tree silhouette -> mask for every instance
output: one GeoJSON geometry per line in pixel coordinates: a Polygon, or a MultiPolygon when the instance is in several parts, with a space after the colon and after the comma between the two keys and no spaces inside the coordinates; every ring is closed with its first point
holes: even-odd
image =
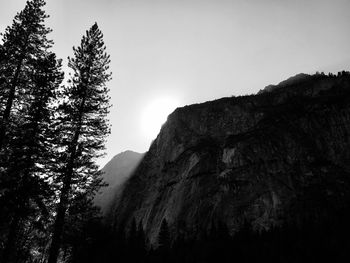
{"type": "Polygon", "coordinates": [[[35,217],[40,213],[47,217],[48,213],[45,203],[50,199],[53,194],[49,181],[52,175],[50,171],[52,150],[53,145],[50,143],[53,137],[53,125],[52,121],[53,109],[49,106],[55,96],[55,93],[62,79],[62,73],[60,69],[60,62],[57,61],[54,54],[51,54],[37,62],[41,68],[38,67],[32,78],[32,83],[30,84],[31,94],[31,99],[27,99],[26,107],[22,114],[18,118],[16,129],[12,130],[13,138],[10,138],[8,143],[10,149],[7,153],[7,160],[4,166],[2,181],[6,183],[6,190],[2,197],[5,206],[10,207],[7,211],[12,217],[7,243],[4,255],[4,263],[15,245],[16,235],[21,232],[21,225],[24,225],[23,220],[27,220],[29,216],[35,217]]]}
{"type": "Polygon", "coordinates": [[[137,248],[140,253],[144,254],[144,253],[146,249],[146,240],[145,233],[143,228],[142,221],[140,221],[138,226],[137,233],[137,245],[136,243],[137,248]]]}
{"type": "Polygon", "coordinates": [[[44,21],[47,16],[43,10],[45,2],[41,0],[28,1],[24,9],[15,16],[12,26],[7,28],[3,37],[3,44],[0,49],[0,151],[0,201],[1,205],[0,212],[6,212],[9,223],[5,246],[1,262],[8,262],[12,256],[18,255],[14,250],[23,249],[26,245],[17,245],[19,234],[26,233],[28,239],[35,232],[34,227],[42,223],[42,215],[49,216],[45,203],[50,191],[50,187],[47,180],[49,175],[48,170],[49,156],[52,151],[52,120],[53,110],[50,105],[55,98],[57,90],[63,78],[63,74],[61,70],[61,63],[50,50],[52,43],[46,36],[51,30],[44,25],[44,21]]]}
{"type": "Polygon", "coordinates": [[[58,120],[60,124],[58,140],[57,144],[61,150],[57,163],[57,170],[59,171],[58,180],[62,186],[60,190],[60,200],[57,207],[54,228],[48,263],[57,263],[65,219],[65,215],[71,199],[76,193],[85,191],[93,186],[94,191],[97,191],[101,185],[101,173],[93,160],[101,156],[101,152],[104,148],[105,139],[110,130],[108,122],[106,118],[110,107],[109,102],[108,89],[105,83],[110,80],[111,76],[108,72],[110,60],[105,51],[105,47],[102,34],[96,23],[83,36],[80,46],[74,49],[74,58],[69,58],[68,66],[72,69],[74,73],[70,80],[69,85],[62,90],[63,102],[58,111],[58,120]]]}
{"type": "Polygon", "coordinates": [[[24,9],[16,15],[11,26],[6,28],[3,38],[3,44],[0,50],[0,83],[1,87],[0,92],[0,108],[1,112],[0,121],[0,151],[2,151],[5,141],[7,132],[9,131],[9,126],[13,120],[11,120],[11,115],[21,108],[21,103],[23,103],[28,95],[28,84],[30,80],[31,73],[36,71],[37,62],[41,57],[45,57],[48,50],[52,46],[52,41],[48,40],[46,36],[52,30],[44,26],[44,21],[47,16],[43,10],[45,4],[45,0],[33,0],[28,1],[24,9]]]}
{"type": "Polygon", "coordinates": [[[168,224],[166,219],[164,218],[162,221],[158,237],[158,245],[160,249],[166,249],[170,248],[170,234],[168,224]]]}
{"type": "Polygon", "coordinates": [[[134,248],[136,246],[137,238],[137,231],[136,220],[134,217],[131,222],[129,231],[128,236],[128,245],[130,248],[134,248]]]}

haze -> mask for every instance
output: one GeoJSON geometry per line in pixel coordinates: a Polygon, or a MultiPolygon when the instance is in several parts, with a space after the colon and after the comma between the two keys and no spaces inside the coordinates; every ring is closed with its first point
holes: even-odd
{"type": "MultiPolygon", "coordinates": [[[[275,84],[299,72],[312,73],[316,71],[335,72],[342,70],[349,70],[350,58],[350,36],[348,27],[350,23],[350,1],[344,0],[265,0],[220,1],[216,0],[58,0],[48,0],[46,11],[51,16],[46,23],[54,30],[50,37],[55,41],[54,49],[59,57],[65,59],[72,54],[72,46],[77,46],[84,32],[96,21],[104,33],[104,37],[112,62],[113,80],[109,83],[113,106],[110,115],[112,131],[107,144],[107,156],[98,162],[103,165],[116,154],[128,149],[140,152],[147,151],[152,140],[143,134],[141,115],[152,102],[162,98],[174,98],[181,105],[196,103],[228,96],[254,93],[268,84],[275,84]]],[[[0,33],[10,24],[14,15],[24,7],[26,0],[0,0],[0,33]]]]}

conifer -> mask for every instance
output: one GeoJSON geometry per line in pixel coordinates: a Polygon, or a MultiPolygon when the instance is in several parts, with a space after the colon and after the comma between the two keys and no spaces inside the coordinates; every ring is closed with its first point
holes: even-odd
{"type": "MultiPolygon", "coordinates": [[[[52,106],[59,86],[63,78],[63,74],[61,70],[61,61],[56,59],[55,54],[50,51],[52,43],[46,36],[51,30],[44,25],[44,20],[48,17],[43,10],[46,1],[40,0],[28,1],[23,11],[17,14],[11,27],[6,29],[0,51],[0,84],[1,88],[0,99],[0,193],[1,210],[6,212],[8,221],[5,247],[2,258],[2,262],[7,262],[15,255],[14,250],[25,246],[18,246],[20,234],[26,233],[27,239],[34,231],[29,231],[36,222],[42,218],[39,214],[47,217],[49,213],[45,203],[52,197],[51,187],[49,183],[49,164],[53,149],[52,119],[54,110],[52,106]]],[[[0,225],[4,228],[4,220],[0,225]]]]}
{"type": "Polygon", "coordinates": [[[110,127],[106,117],[110,108],[108,90],[106,83],[111,79],[111,73],[108,72],[109,68],[110,59],[109,55],[107,55],[102,33],[96,23],[86,32],[86,35],[82,38],[80,46],[73,49],[74,53],[74,57],[69,59],[68,65],[73,71],[69,84],[65,86],[62,92],[62,103],[59,108],[58,113],[59,129],[58,144],[61,151],[57,164],[57,169],[59,172],[58,181],[61,186],[59,194],[59,202],[57,207],[54,228],[49,257],[49,263],[56,263],[59,256],[60,244],[65,222],[65,216],[71,200],[79,193],[89,190],[97,191],[102,184],[101,173],[98,167],[95,163],[96,158],[101,157],[106,137],[110,131],[110,127]]]}
{"type": "Polygon", "coordinates": [[[2,44],[0,51],[0,126],[0,151],[2,151],[10,128],[11,122],[13,123],[12,115],[16,114],[21,110],[29,91],[28,84],[30,81],[29,77],[37,65],[37,60],[47,55],[47,52],[54,42],[47,39],[47,34],[51,32],[51,29],[45,26],[44,22],[47,17],[43,9],[45,2],[44,0],[32,0],[27,2],[25,8],[16,15],[11,26],[7,27],[3,35],[2,44]]]}

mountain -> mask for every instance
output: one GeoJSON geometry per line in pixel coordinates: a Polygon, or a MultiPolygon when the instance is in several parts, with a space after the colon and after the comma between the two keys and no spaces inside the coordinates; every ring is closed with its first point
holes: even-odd
{"type": "Polygon", "coordinates": [[[276,85],[269,85],[267,86],[263,89],[258,92],[258,94],[260,94],[264,92],[270,92],[275,90],[276,89],[285,87],[289,86],[293,86],[304,83],[305,84],[308,80],[312,81],[314,77],[308,74],[300,73],[283,81],[276,85]]]}
{"type": "Polygon", "coordinates": [[[133,175],[127,181],[115,207],[113,223],[115,227],[128,225],[135,218],[137,222],[141,222],[151,243],[157,243],[157,237],[163,219],[167,220],[170,230],[175,235],[191,235],[203,231],[208,231],[213,222],[223,222],[233,234],[246,224],[256,231],[266,230],[290,221],[297,223],[306,219],[316,221],[334,216],[348,209],[350,194],[350,73],[344,72],[339,74],[326,76],[322,74],[299,78],[295,81],[282,82],[269,92],[248,96],[226,98],[176,109],[170,116],[133,175]]]}
{"type": "Polygon", "coordinates": [[[108,185],[100,190],[95,197],[94,201],[97,206],[101,208],[103,214],[105,217],[112,207],[119,189],[125,181],[129,178],[140,162],[143,156],[143,154],[131,151],[125,151],[113,157],[102,169],[103,173],[103,179],[108,185]]]}

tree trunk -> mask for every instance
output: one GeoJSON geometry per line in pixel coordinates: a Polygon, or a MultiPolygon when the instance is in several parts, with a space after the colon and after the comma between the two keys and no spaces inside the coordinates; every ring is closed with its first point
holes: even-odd
{"type": "Polygon", "coordinates": [[[74,162],[76,157],[76,152],[82,124],[82,116],[83,114],[81,110],[85,103],[85,96],[80,105],[80,113],[78,121],[78,125],[76,130],[69,150],[70,154],[70,157],[68,162],[62,189],[60,197],[60,202],[58,206],[57,213],[54,226],[54,231],[51,245],[49,254],[49,258],[48,263],[57,263],[57,259],[58,259],[61,242],[61,238],[63,231],[66,210],[67,210],[69,198],[69,193],[71,186],[73,171],[74,162]]]}
{"type": "Polygon", "coordinates": [[[60,246],[61,242],[61,238],[63,231],[65,215],[68,204],[68,200],[69,192],[71,185],[71,176],[67,176],[67,177],[64,183],[60,197],[60,201],[58,205],[57,213],[54,226],[54,229],[52,241],[49,252],[49,256],[48,263],[56,263],[59,255],[60,246]]]}
{"type": "Polygon", "coordinates": [[[13,103],[13,101],[15,97],[16,88],[18,81],[19,75],[21,70],[24,57],[22,56],[17,66],[14,77],[12,81],[9,96],[6,103],[6,107],[4,111],[0,125],[0,150],[2,149],[5,139],[6,132],[9,121],[10,114],[13,103]]]}

